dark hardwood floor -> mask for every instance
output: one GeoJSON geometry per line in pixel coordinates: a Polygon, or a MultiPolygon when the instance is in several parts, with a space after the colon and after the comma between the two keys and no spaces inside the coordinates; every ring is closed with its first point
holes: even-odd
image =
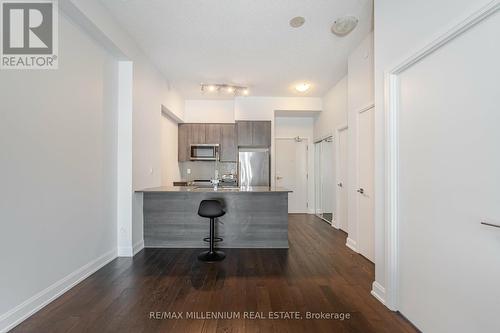
{"type": "Polygon", "coordinates": [[[117,258],[18,326],[11,332],[190,332],[417,332],[415,328],[397,313],[391,312],[370,295],[371,285],[374,278],[374,264],[345,247],[346,234],[333,228],[318,218],[310,215],[294,214],[290,216],[289,234],[290,249],[226,249],[226,261],[215,264],[200,263],[196,257],[200,249],[145,249],[133,258],[117,258]],[[350,319],[308,319],[296,320],[246,319],[242,317],[252,311],[262,312],[267,316],[270,311],[298,311],[302,317],[308,312],[339,313],[349,314],[350,319]],[[188,312],[199,312],[200,316],[206,312],[222,311],[229,317],[233,311],[240,315],[240,319],[185,319],[188,312]],[[184,319],[161,319],[165,313],[181,313],[184,319]],[[159,312],[158,319],[150,319],[151,312],[159,312]]]}

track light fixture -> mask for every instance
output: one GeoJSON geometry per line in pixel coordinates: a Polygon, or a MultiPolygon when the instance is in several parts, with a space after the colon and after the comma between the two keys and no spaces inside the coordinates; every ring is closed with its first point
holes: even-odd
{"type": "Polygon", "coordinates": [[[201,86],[200,84],[202,93],[208,92],[211,93],[217,92],[218,93],[222,92],[223,93],[235,95],[243,95],[245,96],[249,94],[249,90],[248,87],[234,85],[224,84],[206,84],[202,83],[201,86]]]}

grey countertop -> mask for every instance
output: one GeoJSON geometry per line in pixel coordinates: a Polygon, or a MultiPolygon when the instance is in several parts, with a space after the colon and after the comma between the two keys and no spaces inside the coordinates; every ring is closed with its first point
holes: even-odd
{"type": "Polygon", "coordinates": [[[177,193],[181,192],[208,193],[212,192],[215,193],[282,193],[293,192],[287,189],[278,187],[257,186],[249,187],[243,187],[231,188],[219,187],[217,191],[216,191],[211,187],[181,186],[177,187],[161,186],[163,187],[146,188],[148,189],[137,190],[134,192],[145,193],[177,193]]]}

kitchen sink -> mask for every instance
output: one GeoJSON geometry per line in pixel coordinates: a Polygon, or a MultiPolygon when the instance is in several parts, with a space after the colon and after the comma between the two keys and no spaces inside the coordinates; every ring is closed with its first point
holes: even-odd
{"type": "MultiPolygon", "coordinates": [[[[237,192],[241,189],[238,187],[221,187],[219,186],[216,192],[237,192]]],[[[211,189],[213,190],[213,187],[201,186],[197,186],[199,187],[196,187],[192,190],[195,191],[206,192],[211,189]]]]}

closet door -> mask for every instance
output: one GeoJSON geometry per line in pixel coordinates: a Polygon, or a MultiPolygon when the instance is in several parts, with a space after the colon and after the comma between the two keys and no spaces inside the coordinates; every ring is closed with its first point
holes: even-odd
{"type": "Polygon", "coordinates": [[[500,46],[498,35],[500,28],[500,12],[497,11],[400,74],[399,151],[399,175],[400,312],[410,320],[423,332],[500,332],[499,306],[500,294],[500,228],[483,224],[500,225],[500,112],[499,108],[500,46]]]}

